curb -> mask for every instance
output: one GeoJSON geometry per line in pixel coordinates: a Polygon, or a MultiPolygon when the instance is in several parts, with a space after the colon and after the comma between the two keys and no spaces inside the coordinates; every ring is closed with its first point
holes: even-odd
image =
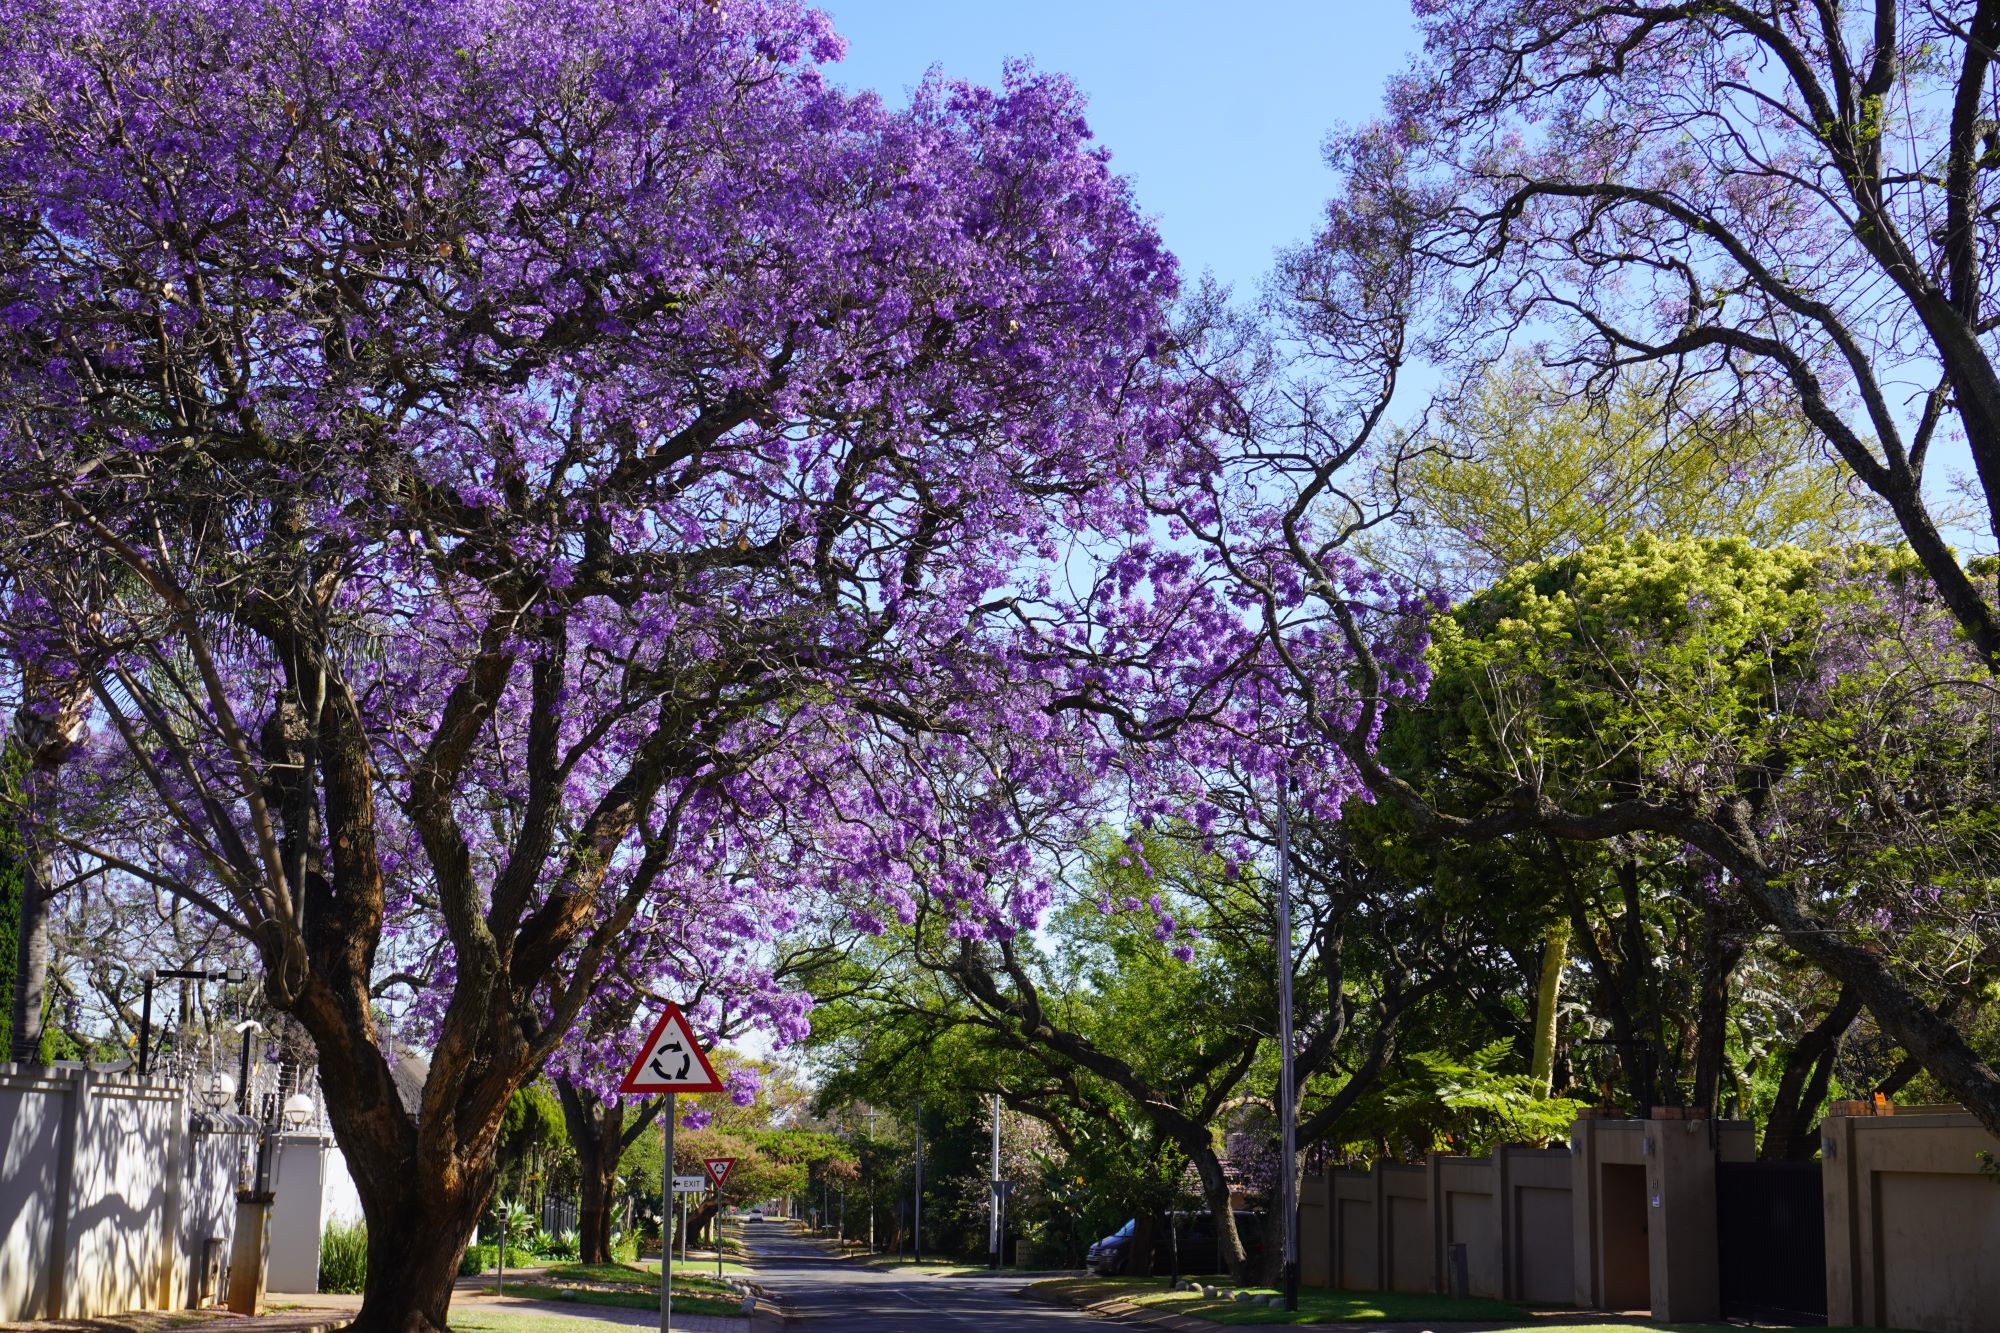
{"type": "Polygon", "coordinates": [[[1073,1298],[1062,1292],[1037,1292],[1032,1285],[1021,1290],[1019,1294],[1023,1299],[1051,1306],[1081,1310],[1094,1316],[1147,1327],[1174,1330],[1178,1333],[1211,1333],[1222,1326],[1209,1321],[1162,1311],[1150,1311],[1134,1303],[1116,1298],[1094,1300],[1073,1298]]]}

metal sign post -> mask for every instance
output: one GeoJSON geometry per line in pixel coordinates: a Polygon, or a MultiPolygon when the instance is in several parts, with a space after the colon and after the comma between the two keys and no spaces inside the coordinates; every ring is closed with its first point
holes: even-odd
{"type": "Polygon", "coordinates": [[[677,1094],[670,1092],[665,1095],[664,1130],[665,1154],[662,1175],[663,1182],[661,1224],[662,1254],[661,1310],[661,1333],[671,1333],[672,1321],[671,1271],[672,1263],[671,1231],[677,1094]]]}
{"type": "Polygon", "coordinates": [[[663,1132],[665,1152],[662,1172],[660,1333],[671,1333],[672,1235],[677,1094],[722,1092],[723,1086],[678,1004],[669,1002],[632,1062],[619,1090],[626,1095],[662,1094],[665,1099],[663,1132]]]}

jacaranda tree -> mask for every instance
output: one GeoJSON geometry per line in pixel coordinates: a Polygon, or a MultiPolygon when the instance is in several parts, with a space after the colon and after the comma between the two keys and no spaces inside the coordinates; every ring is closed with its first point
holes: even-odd
{"type": "Polygon", "coordinates": [[[822,17],[786,1],[364,4],[11,0],[0,6],[0,592],[38,671],[92,682],[91,735],[64,773],[79,853],[196,904],[255,945],[270,1002],[304,1025],[370,1227],[363,1329],[442,1330],[458,1258],[492,1184],[492,1150],[509,1097],[607,1004],[733,967],[734,1006],[795,1030],[805,1001],[725,957],[711,924],[755,942],[832,896],[864,927],[933,893],[971,934],[1014,932],[1039,918],[1053,890],[1024,874],[1021,828],[1056,810],[1084,819],[1107,776],[1142,778],[1125,809],[1173,809],[1198,787],[1179,770],[1255,743],[1253,726],[1216,727],[1216,747],[1135,763],[1120,746],[1218,715],[1248,641],[1186,557],[1145,540],[1148,507],[1205,466],[1181,449],[1210,409],[1172,376],[1174,266],[1089,138],[1068,84],[1016,68],[999,92],[927,81],[906,110],[829,88],[815,66],[841,50],[822,17]],[[406,1110],[391,1074],[390,1008],[432,1052],[419,1107],[406,1110]],[[117,578],[37,581],[36,571],[105,568],[117,578]]]}

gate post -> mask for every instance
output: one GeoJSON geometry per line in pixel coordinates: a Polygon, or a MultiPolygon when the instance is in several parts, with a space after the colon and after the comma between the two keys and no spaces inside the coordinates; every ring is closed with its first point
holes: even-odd
{"type": "Polygon", "coordinates": [[[1665,1322],[1706,1322],[1720,1319],[1720,1295],[1716,1230],[1715,1159],[1707,1120],[1656,1120],[1647,1122],[1646,1135],[1652,1146],[1647,1165],[1647,1205],[1651,1261],[1652,1319],[1665,1322]]]}

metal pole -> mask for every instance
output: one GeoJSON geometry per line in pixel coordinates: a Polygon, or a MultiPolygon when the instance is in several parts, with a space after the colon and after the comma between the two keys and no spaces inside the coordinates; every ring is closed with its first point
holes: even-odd
{"type": "Polygon", "coordinates": [[[152,1001],[156,974],[149,969],[145,976],[137,1056],[137,1066],[139,1077],[145,1077],[149,1072],[149,1051],[151,1031],[152,1001]]]}
{"type": "Polygon", "coordinates": [[[916,1120],[914,1128],[915,1166],[912,1240],[914,1261],[919,1264],[922,1260],[921,1241],[923,1177],[923,1145],[921,1121],[922,1101],[919,1097],[916,1102],[916,1120]]]}
{"type": "MultiPolygon", "coordinates": [[[[875,1215],[874,1198],[872,1192],[872,1178],[869,1182],[868,1201],[869,1216],[868,1221],[868,1248],[870,1255],[876,1252],[875,1215]]],[[[875,1131],[875,1111],[871,1108],[869,1112],[868,1134],[871,1150],[875,1131]]]]}
{"type": "Polygon", "coordinates": [[[241,1031],[241,1043],[238,1100],[241,1114],[249,1114],[250,1084],[250,1028],[247,1024],[241,1031]]]}
{"type": "Polygon", "coordinates": [[[1283,1285],[1284,1307],[1289,1312],[1298,1310],[1299,1286],[1298,1225],[1296,1162],[1296,1100],[1294,1082],[1293,1039],[1291,914],[1289,836],[1287,815],[1289,764],[1288,757],[1278,793],[1277,822],[1279,868],[1276,932],[1279,1013],[1281,1153],[1281,1205],[1283,1224],[1283,1285]]]}
{"type": "Polygon", "coordinates": [[[992,1126],[991,1139],[991,1177],[989,1187],[989,1236],[990,1266],[996,1271],[1000,1266],[1002,1242],[1000,1216],[1001,1177],[1000,1172],[1001,1130],[1001,1104],[999,1095],[995,1093],[991,1097],[992,1126]]]}
{"type": "Polygon", "coordinates": [[[660,1327],[662,1333],[671,1333],[671,1283],[672,1251],[671,1247],[672,1183],[675,1166],[674,1152],[675,1146],[676,1094],[667,1092],[664,1119],[665,1152],[662,1177],[663,1203],[661,1218],[662,1242],[661,1314],[660,1327]]]}

